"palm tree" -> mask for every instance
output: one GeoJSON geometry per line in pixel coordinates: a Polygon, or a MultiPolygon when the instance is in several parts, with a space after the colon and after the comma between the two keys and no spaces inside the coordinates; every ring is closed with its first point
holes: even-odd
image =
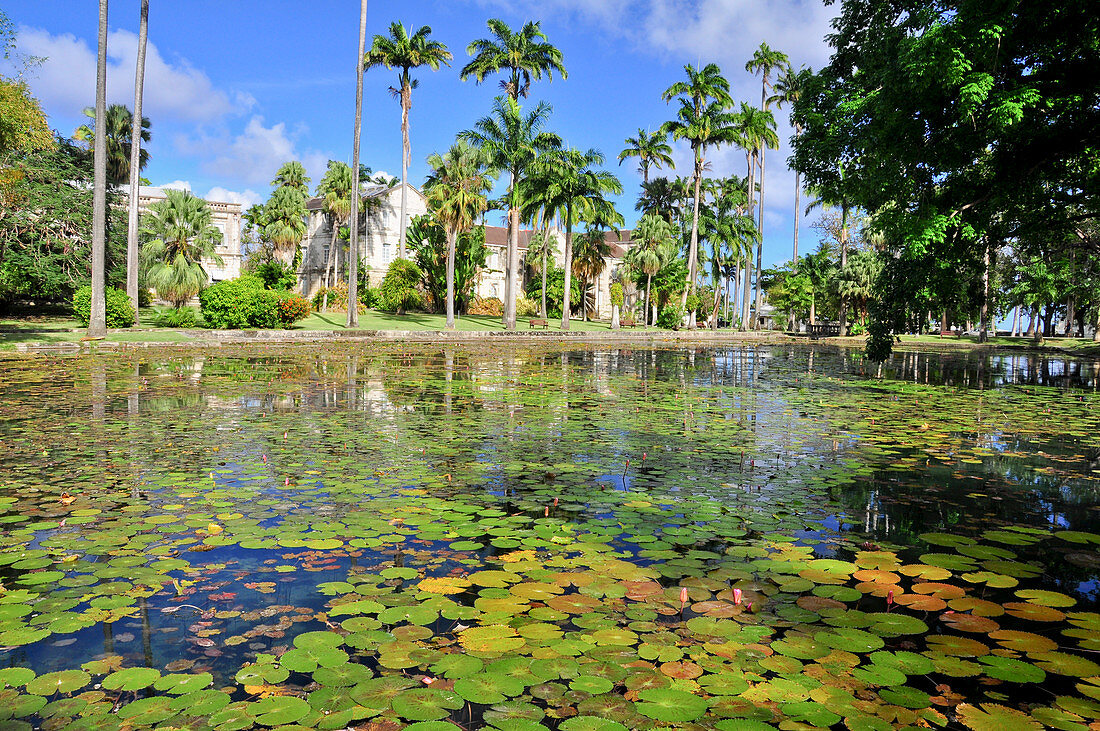
{"type": "Polygon", "coordinates": [[[506,70],[509,76],[499,84],[506,95],[517,101],[520,97],[527,98],[532,80],[540,80],[544,74],[552,81],[554,71],[558,72],[563,80],[568,78],[559,49],[548,43],[546,35],[541,31],[540,22],[527,22],[517,34],[500,19],[488,19],[487,24],[492,37],[475,40],[467,48],[467,53],[474,58],[460,71],[460,79],[464,81],[473,76],[479,85],[488,74],[506,70]]]}
{"type": "MultiPolygon", "coordinates": [[[[126,106],[121,104],[112,104],[106,108],[104,125],[106,153],[107,157],[107,180],[109,185],[118,186],[129,181],[131,176],[130,167],[132,155],[132,136],[134,128],[134,116],[126,106]]],[[[93,106],[83,110],[84,115],[89,117],[92,121],[77,128],[74,132],[73,138],[91,143],[94,152],[95,145],[94,140],[96,132],[96,111],[93,106]]],[[[141,140],[147,142],[151,139],[149,130],[151,123],[148,117],[143,117],[141,127],[141,140]]],[[[148,151],[139,145],[139,170],[146,166],[149,156],[148,151]]]]}
{"type": "Polygon", "coordinates": [[[711,320],[716,318],[720,276],[726,278],[727,297],[730,276],[735,276],[739,265],[751,258],[753,243],[755,239],[755,225],[751,216],[745,214],[748,197],[747,180],[734,176],[722,181],[719,185],[710,219],[713,230],[707,233],[716,254],[712,258],[712,272],[715,276],[716,292],[716,303],[712,311],[711,320]]]}
{"type": "Polygon", "coordinates": [[[331,277],[337,256],[339,229],[348,223],[351,211],[352,200],[352,170],[346,163],[330,160],[325,174],[318,185],[317,195],[323,198],[322,206],[329,219],[333,229],[324,274],[323,283],[324,291],[321,310],[327,312],[328,298],[328,289],[335,282],[331,277]]]}
{"type": "Polygon", "coordinates": [[[311,180],[300,161],[291,161],[283,164],[277,171],[276,175],[270,184],[276,188],[289,188],[297,192],[304,198],[308,195],[311,180]]]}
{"type": "Polygon", "coordinates": [[[561,330],[569,330],[571,273],[573,260],[572,229],[574,223],[582,215],[602,220],[611,226],[622,220],[611,202],[605,198],[605,194],[622,194],[621,182],[611,172],[595,169],[605,161],[603,155],[594,148],[584,152],[574,149],[552,151],[542,156],[537,164],[543,168],[549,182],[547,194],[551,204],[547,207],[562,214],[565,224],[564,289],[562,322],[561,330]]]}
{"type": "Polygon", "coordinates": [[[671,246],[673,242],[672,228],[669,222],[657,215],[647,214],[640,219],[632,232],[631,237],[634,244],[627,254],[627,263],[634,271],[647,276],[644,302],[645,322],[647,327],[650,323],[650,315],[649,308],[652,276],[658,272],[663,264],[662,249],[671,246]]]}
{"type": "Polygon", "coordinates": [[[598,278],[606,268],[608,258],[611,254],[611,246],[606,239],[605,230],[611,225],[599,217],[586,216],[587,230],[577,238],[577,245],[573,255],[572,269],[574,274],[582,281],[582,320],[587,321],[588,284],[598,278]]]}
{"type": "Polygon", "coordinates": [[[346,327],[351,328],[358,327],[358,262],[359,258],[358,235],[359,230],[360,176],[361,172],[359,159],[362,115],[363,63],[366,33],[367,0],[361,0],[358,49],[356,60],[356,92],[352,168],[352,194],[349,221],[353,222],[350,228],[350,246],[348,276],[348,298],[346,327]]]}
{"type": "Polygon", "coordinates": [[[306,232],[304,198],[298,190],[290,186],[283,186],[276,189],[265,205],[265,224],[264,234],[273,244],[276,258],[283,262],[286,266],[293,266],[297,255],[297,249],[306,232]]]}
{"type": "Polygon", "coordinates": [[[552,171],[545,167],[537,164],[539,155],[529,164],[526,176],[519,182],[520,196],[522,203],[521,217],[535,224],[537,232],[528,243],[527,262],[535,266],[541,277],[540,317],[547,318],[546,300],[547,277],[549,268],[549,260],[556,255],[556,247],[550,233],[553,201],[549,197],[549,176],[552,171]]]}
{"type": "MultiPolygon", "coordinates": [[[[785,103],[792,106],[800,99],[808,79],[813,73],[811,69],[803,67],[796,72],[789,65],[777,79],[774,88],[776,93],[767,101],[776,103],[777,107],[785,103]]],[[[800,206],[800,171],[795,169],[795,184],[793,250],[792,261],[797,265],[798,257],[799,224],[801,215],[800,206]]],[[[803,130],[802,126],[794,119],[792,114],[791,122],[793,127],[796,141],[800,137],[803,130]]]]}
{"type": "MultiPolygon", "coordinates": [[[[768,114],[769,102],[766,92],[770,86],[770,75],[778,68],[789,67],[789,58],[783,53],[772,49],[763,42],[745,66],[745,70],[754,74],[761,73],[762,80],[761,109],[768,114]]],[[[758,272],[755,302],[754,329],[759,329],[759,314],[762,304],[762,289],[759,285],[759,275],[762,265],[762,242],[764,226],[764,208],[763,201],[765,166],[765,150],[771,145],[763,144],[759,147],[759,182],[758,186],[759,218],[758,230],[759,236],[756,267],[758,272]]],[[[778,148],[778,138],[774,148],[778,148]]]]}
{"type": "Polygon", "coordinates": [[[106,336],[105,277],[106,203],[107,166],[105,124],[106,104],[106,60],[108,25],[108,0],[99,0],[99,13],[95,117],[93,198],[91,295],[88,337],[102,337],[106,336]]]}
{"type": "Polygon", "coordinates": [[[484,149],[473,146],[459,138],[445,155],[434,154],[427,159],[432,171],[425,185],[425,193],[434,218],[445,227],[447,236],[446,293],[446,328],[451,330],[455,329],[455,251],[458,237],[473,226],[477,219],[488,206],[488,196],[493,186],[493,180],[487,171],[488,155],[484,149]]]}
{"type": "Polygon", "coordinates": [[[401,123],[403,151],[402,162],[402,191],[401,196],[398,258],[405,258],[407,221],[407,187],[408,167],[411,162],[411,151],[408,116],[411,105],[411,92],[420,83],[411,77],[411,70],[426,66],[436,71],[443,65],[449,65],[453,55],[444,43],[429,39],[432,29],[425,25],[411,35],[398,20],[390,25],[389,36],[375,35],[370,49],[364,57],[364,65],[367,70],[379,66],[400,70],[397,86],[390,86],[390,91],[400,103],[402,116],[401,123]]]}
{"type": "MultiPolygon", "coordinates": [[[[775,131],[776,124],[772,112],[754,108],[747,104],[742,103],[736,122],[739,147],[745,150],[748,170],[748,185],[749,195],[748,206],[749,216],[753,215],[756,196],[759,186],[755,178],[763,146],[778,149],[778,137],[775,131]]],[[[745,266],[742,320],[741,327],[743,331],[749,327],[750,304],[750,287],[753,267],[745,266]]],[[[757,249],[756,266],[757,280],[762,266],[762,236],[761,231],[763,219],[761,211],[760,223],[757,227],[757,249]]],[[[759,281],[757,281],[756,306],[757,313],[762,303],[760,295],[759,281]]]]}
{"type": "Polygon", "coordinates": [[[140,177],[139,172],[143,165],[141,141],[146,132],[144,128],[145,119],[142,115],[144,73],[147,41],[149,0],[141,0],[135,83],[135,100],[130,139],[132,141],[129,168],[129,196],[127,242],[126,290],[135,314],[135,326],[139,321],[139,281],[138,210],[140,177]]]}
{"type": "Polygon", "coordinates": [[[178,310],[207,284],[208,276],[201,263],[202,257],[210,258],[220,265],[221,261],[216,254],[216,248],[221,239],[221,233],[212,223],[212,212],[204,200],[184,191],[167,190],[165,200],[155,202],[142,220],[141,234],[146,240],[141,252],[147,281],[158,295],[172,302],[178,310]]]}
{"type": "Polygon", "coordinates": [[[639,128],[637,136],[626,138],[625,142],[627,146],[618,156],[619,164],[629,157],[637,157],[639,162],[639,170],[643,177],[643,186],[649,182],[649,172],[650,166],[660,168],[664,165],[673,166],[672,149],[667,142],[667,136],[663,131],[659,130],[650,134],[646,130],[639,128]]]}
{"type": "Polygon", "coordinates": [[[643,183],[642,192],[634,209],[640,211],[645,215],[655,215],[660,217],[671,224],[681,216],[681,202],[683,197],[679,178],[670,180],[666,177],[657,177],[647,183],[643,183]]]}
{"type": "MultiPolygon", "coordinates": [[[[694,197],[692,223],[688,255],[688,274],[681,305],[685,307],[688,294],[694,289],[698,265],[698,238],[700,193],[706,148],[735,140],[735,117],[726,110],[733,103],[729,93],[729,84],[716,64],[709,64],[700,70],[689,64],[684,67],[688,80],[675,83],[662,93],[666,102],[678,97],[681,105],[675,120],[665,123],[663,131],[671,133],[674,139],[686,139],[691,143],[694,159],[694,197]]],[[[690,326],[694,328],[694,318],[690,318],[690,326]]]]}
{"type": "Polygon", "coordinates": [[[542,131],[551,113],[551,106],[543,101],[530,113],[525,114],[514,98],[497,96],[490,115],[479,120],[473,129],[462,132],[459,137],[486,150],[492,175],[507,171],[509,175],[509,185],[506,198],[508,209],[508,241],[503,322],[506,329],[514,330],[516,326],[516,277],[518,266],[518,240],[522,203],[521,184],[526,173],[539,154],[560,147],[560,140],[556,135],[542,131]]]}

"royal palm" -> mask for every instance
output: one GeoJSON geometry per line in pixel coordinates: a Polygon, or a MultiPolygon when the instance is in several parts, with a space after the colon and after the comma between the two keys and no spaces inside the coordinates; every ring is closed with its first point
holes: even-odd
{"type": "Polygon", "coordinates": [[[335,281],[333,273],[338,257],[338,238],[341,227],[348,224],[351,211],[351,203],[353,180],[352,170],[347,164],[339,161],[329,161],[328,168],[318,185],[317,193],[322,199],[322,208],[329,217],[332,228],[332,234],[324,274],[323,284],[325,288],[321,310],[326,312],[328,303],[329,289],[335,281]]]}
{"type": "Polygon", "coordinates": [[[500,84],[506,95],[515,100],[527,97],[532,80],[540,80],[544,75],[551,80],[555,71],[565,80],[568,76],[562,62],[562,53],[547,41],[546,35],[541,31],[539,22],[527,22],[517,33],[500,19],[489,19],[487,24],[492,37],[475,40],[467,47],[467,53],[474,58],[460,71],[460,78],[464,81],[472,76],[479,85],[490,74],[503,71],[508,75],[500,84]]]}
{"type": "MultiPolygon", "coordinates": [[[[108,184],[118,186],[128,182],[130,177],[131,145],[134,118],[131,111],[123,104],[112,104],[106,108],[104,124],[105,146],[108,184]]],[[[83,113],[94,121],[81,126],[74,131],[74,139],[90,142],[94,150],[95,122],[95,108],[86,108],[83,113]]],[[[150,142],[150,120],[143,116],[141,138],[142,142],[150,142]]],[[[139,146],[139,170],[144,168],[148,162],[149,154],[145,148],[139,146]]]]}
{"type": "Polygon", "coordinates": [[[411,91],[418,86],[418,81],[411,76],[412,70],[426,66],[434,70],[449,64],[453,56],[444,43],[429,39],[432,31],[429,26],[423,26],[410,35],[401,23],[394,21],[390,27],[388,36],[376,35],[371,47],[364,57],[364,65],[366,69],[378,66],[399,70],[397,85],[389,88],[400,103],[402,116],[401,123],[403,151],[402,160],[402,184],[398,254],[399,258],[405,258],[407,219],[407,187],[408,167],[411,161],[411,148],[409,134],[409,111],[411,107],[411,91]]]}
{"type": "Polygon", "coordinates": [[[618,158],[620,166],[627,158],[634,157],[638,159],[639,170],[643,177],[643,185],[649,184],[649,171],[651,167],[661,168],[666,165],[673,166],[673,160],[671,156],[672,148],[667,142],[667,136],[662,130],[651,133],[639,128],[637,136],[626,138],[625,142],[627,146],[621,151],[618,158]]]}
{"type": "Polygon", "coordinates": [[[487,170],[488,156],[486,151],[459,139],[445,155],[434,154],[427,159],[432,170],[425,185],[425,192],[433,217],[446,229],[447,245],[446,278],[446,327],[453,330],[455,326],[454,302],[455,298],[455,251],[458,237],[471,228],[488,205],[487,197],[493,186],[493,180],[487,170]]]}
{"type": "Polygon", "coordinates": [[[646,326],[650,321],[649,308],[652,278],[661,268],[664,262],[663,252],[673,245],[673,232],[669,222],[657,215],[651,213],[645,215],[639,220],[631,234],[634,244],[627,254],[627,264],[637,273],[646,275],[645,301],[644,308],[646,326]]]}

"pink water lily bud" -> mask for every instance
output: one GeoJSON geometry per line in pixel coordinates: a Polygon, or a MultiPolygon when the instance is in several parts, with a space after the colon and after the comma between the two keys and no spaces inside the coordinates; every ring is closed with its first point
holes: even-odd
{"type": "Polygon", "coordinates": [[[743,593],[741,588],[734,588],[733,593],[734,601],[735,605],[740,605],[742,602],[743,593]]]}
{"type": "Polygon", "coordinates": [[[688,591],[686,587],[680,589],[680,602],[682,606],[687,603],[688,597],[688,591]]]}
{"type": "Polygon", "coordinates": [[[544,517],[548,517],[549,513],[549,507],[545,507],[544,510],[544,517]]]}
{"type": "Polygon", "coordinates": [[[559,502],[559,498],[557,497],[555,497],[553,502],[553,506],[556,507],[558,506],[559,502]]]}

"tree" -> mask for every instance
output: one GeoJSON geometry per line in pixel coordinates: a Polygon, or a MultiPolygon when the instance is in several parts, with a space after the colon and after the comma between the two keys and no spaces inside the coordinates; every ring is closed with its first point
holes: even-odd
{"type": "Polygon", "coordinates": [[[486,170],[491,157],[486,150],[472,145],[460,138],[445,155],[434,154],[427,159],[432,170],[425,185],[426,197],[434,217],[445,228],[447,236],[446,279],[446,328],[455,329],[455,262],[457,238],[473,226],[477,218],[488,206],[487,195],[492,190],[493,180],[486,170]]]}
{"type": "Polygon", "coordinates": [[[612,173],[595,168],[604,162],[603,154],[593,149],[583,152],[575,149],[553,150],[539,158],[538,163],[548,182],[547,195],[550,202],[549,209],[560,212],[565,222],[564,297],[561,330],[569,330],[571,279],[573,258],[572,229],[575,222],[583,215],[606,222],[610,225],[622,220],[612,204],[604,197],[607,193],[620,194],[623,186],[612,173]]]}
{"type": "Polygon", "coordinates": [[[106,60],[108,25],[108,0],[99,0],[96,100],[95,111],[93,206],[91,268],[91,295],[89,323],[87,332],[89,337],[104,337],[106,333],[105,308],[105,250],[107,217],[106,192],[108,179],[105,130],[106,100],[106,60]]]}
{"type": "Polygon", "coordinates": [[[273,188],[288,188],[296,192],[304,199],[309,194],[309,184],[311,180],[301,162],[297,161],[289,161],[280,166],[271,184],[273,188]]]}
{"type": "Polygon", "coordinates": [[[472,76],[478,84],[482,83],[487,75],[505,70],[509,75],[499,84],[505,94],[515,101],[527,97],[532,80],[540,80],[544,74],[551,81],[556,70],[564,80],[568,75],[563,65],[561,51],[548,42],[537,21],[525,23],[518,33],[498,19],[488,19],[487,24],[492,37],[475,40],[467,48],[467,54],[474,58],[460,71],[460,79],[464,81],[472,76]]]}
{"type": "Polygon", "coordinates": [[[577,245],[573,254],[572,265],[573,274],[577,276],[581,283],[582,320],[587,321],[588,284],[596,280],[606,267],[607,259],[611,254],[611,246],[607,241],[605,233],[606,229],[605,221],[590,217],[585,222],[588,227],[576,240],[577,245]]]}
{"type": "MultiPolygon", "coordinates": [[[[752,217],[757,201],[757,192],[759,188],[755,175],[763,148],[768,146],[775,150],[778,146],[778,137],[775,131],[776,124],[772,112],[755,108],[743,103],[737,117],[737,125],[740,145],[746,152],[748,171],[748,185],[749,195],[748,212],[752,217]]],[[[745,266],[743,293],[742,330],[750,326],[750,282],[753,266],[745,266]]],[[[757,253],[755,271],[760,272],[762,265],[762,234],[760,230],[762,226],[757,224],[757,253]]],[[[757,281],[755,302],[756,308],[755,312],[759,312],[761,301],[759,281],[757,281]]],[[[754,313],[752,326],[756,328],[756,318],[754,313]]],[[[760,224],[764,220],[761,211],[760,224]]]]}
{"type": "Polygon", "coordinates": [[[350,228],[350,251],[348,273],[348,285],[347,320],[345,325],[349,328],[358,327],[358,276],[359,248],[358,244],[360,189],[360,162],[359,158],[361,130],[363,79],[363,62],[366,33],[367,0],[361,0],[358,49],[356,59],[356,92],[352,166],[353,181],[352,190],[356,193],[351,197],[350,220],[355,223],[350,228]]]}
{"type": "MultiPolygon", "coordinates": [[[[410,247],[415,254],[415,262],[422,272],[425,289],[430,296],[434,312],[445,309],[447,294],[447,251],[449,243],[446,229],[429,215],[414,217],[410,223],[409,234],[410,247]]],[[[483,226],[475,226],[456,237],[453,277],[454,305],[455,314],[465,312],[481,271],[485,266],[488,250],[484,243],[485,234],[483,226]]]]}
{"type": "Polygon", "coordinates": [[[667,221],[656,215],[648,214],[639,219],[631,235],[634,246],[626,254],[626,264],[638,275],[644,275],[646,279],[644,305],[644,321],[647,327],[650,323],[649,308],[652,279],[662,266],[662,253],[673,245],[672,227],[667,221]]]}
{"type": "Polygon", "coordinates": [[[681,306],[685,305],[688,294],[695,286],[698,264],[698,242],[700,191],[707,147],[735,141],[734,117],[727,110],[732,101],[729,92],[729,84],[716,64],[709,64],[700,70],[689,64],[684,67],[688,80],[674,83],[662,94],[666,102],[679,97],[680,105],[676,119],[666,123],[661,130],[675,138],[690,141],[694,159],[694,199],[688,259],[688,275],[681,306]]]}
{"type": "Polygon", "coordinates": [[[1088,2],[940,4],[911,0],[886,5],[868,0],[845,0],[828,41],[834,50],[828,65],[809,79],[794,115],[805,130],[796,147],[794,163],[812,187],[829,186],[839,168],[846,170],[845,192],[855,208],[868,211],[888,248],[880,281],[881,297],[871,312],[868,355],[880,359],[890,352],[894,333],[920,328],[933,301],[950,297],[955,285],[944,273],[960,267],[984,269],[985,252],[992,243],[1015,240],[1035,231],[1063,243],[1077,238],[1076,232],[1100,216],[1096,192],[1100,176],[1100,152],[1095,131],[1100,127],[1100,77],[1090,70],[1100,67],[1097,15],[1088,2]]]}
{"type": "MultiPolygon", "coordinates": [[[[124,104],[113,104],[106,108],[105,127],[108,185],[119,186],[129,181],[132,155],[132,136],[134,128],[134,115],[124,104]]],[[[95,126],[96,111],[94,107],[84,109],[84,114],[92,119],[91,124],[82,125],[75,130],[74,138],[91,144],[94,152],[95,126]]],[[[144,116],[141,123],[141,141],[149,142],[151,138],[150,127],[152,122],[144,116]]],[[[146,166],[149,156],[149,152],[138,143],[139,170],[146,166]]]]}
{"type": "MultiPolygon", "coordinates": [[[[769,103],[774,102],[778,108],[784,104],[792,105],[799,100],[807,80],[813,73],[811,69],[804,67],[796,71],[788,65],[777,79],[774,86],[775,94],[769,99],[769,103]]],[[[800,198],[801,190],[800,171],[795,167],[794,194],[794,220],[792,261],[797,263],[798,257],[799,225],[801,215],[800,198]]],[[[801,136],[802,126],[796,120],[792,119],[795,142],[801,136]]]]}
{"type": "Polygon", "coordinates": [[[139,320],[139,255],[138,232],[140,171],[148,157],[142,158],[143,149],[141,143],[148,135],[146,121],[142,114],[144,73],[147,41],[149,0],[141,0],[138,45],[136,64],[134,112],[131,116],[129,175],[129,191],[127,237],[127,268],[126,291],[135,315],[135,325],[139,320]]]}
{"type": "Polygon", "coordinates": [[[649,183],[649,171],[650,167],[660,168],[664,165],[673,166],[673,160],[671,156],[672,148],[667,142],[667,134],[660,130],[650,133],[640,127],[636,137],[628,137],[625,141],[627,147],[622,150],[618,157],[620,166],[628,157],[637,157],[639,164],[639,170],[643,177],[643,185],[649,183]]]}
{"type": "Polygon", "coordinates": [[[460,133],[460,138],[480,147],[486,151],[490,172],[495,175],[507,171],[510,178],[506,198],[508,209],[508,247],[505,271],[505,296],[503,322],[506,329],[514,330],[516,326],[516,278],[518,267],[518,240],[522,204],[521,185],[526,172],[539,154],[561,147],[560,139],[556,135],[542,131],[551,113],[551,106],[543,101],[532,111],[525,114],[516,100],[510,97],[496,97],[491,114],[479,120],[473,129],[460,133]]]}
{"type": "Polygon", "coordinates": [[[347,225],[350,219],[353,178],[351,167],[342,162],[330,160],[325,174],[318,185],[317,195],[322,198],[322,207],[329,219],[332,231],[323,280],[323,285],[326,290],[322,298],[322,311],[327,311],[328,301],[328,288],[336,282],[332,275],[338,253],[338,240],[341,227],[347,225]]]}
{"type": "Polygon", "coordinates": [[[411,162],[411,148],[409,136],[409,117],[412,90],[418,87],[419,81],[411,77],[411,71],[425,66],[437,71],[443,64],[449,66],[453,55],[442,42],[429,39],[432,29],[428,26],[423,26],[410,35],[400,21],[394,21],[390,27],[388,36],[376,35],[370,49],[364,57],[364,67],[368,70],[373,67],[384,66],[388,69],[400,69],[397,85],[390,87],[390,91],[400,103],[403,152],[402,157],[402,186],[400,214],[398,257],[405,258],[407,219],[407,187],[408,167],[411,162]]]}
{"type": "Polygon", "coordinates": [[[298,256],[298,248],[306,232],[305,216],[306,218],[305,198],[309,190],[310,179],[301,163],[297,161],[290,161],[280,166],[271,184],[276,188],[265,205],[264,218],[264,234],[273,243],[275,257],[287,266],[294,267],[298,256]]]}
{"type": "Polygon", "coordinates": [[[170,301],[179,309],[202,290],[210,278],[202,265],[202,258],[208,258],[219,264],[216,248],[222,237],[221,232],[212,224],[212,213],[206,201],[185,191],[167,190],[165,199],[152,204],[149,211],[142,218],[141,233],[145,241],[141,251],[147,283],[163,298],[170,301]]]}
{"type": "Polygon", "coordinates": [[[635,206],[635,210],[640,211],[645,215],[655,215],[660,217],[670,224],[679,219],[682,214],[681,205],[687,191],[680,178],[672,180],[665,177],[658,177],[642,185],[642,192],[635,206]]]}
{"type": "Polygon", "coordinates": [[[54,146],[54,139],[45,116],[37,100],[30,94],[30,90],[25,82],[11,80],[0,77],[0,156],[12,151],[29,152],[40,149],[48,149],[54,146]]]}

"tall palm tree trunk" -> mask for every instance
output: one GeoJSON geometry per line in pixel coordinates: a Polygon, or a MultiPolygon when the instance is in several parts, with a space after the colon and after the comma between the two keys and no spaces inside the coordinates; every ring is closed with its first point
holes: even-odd
{"type": "Polygon", "coordinates": [[[650,313],[649,308],[652,274],[647,273],[647,281],[645,295],[644,310],[643,314],[645,326],[647,329],[650,324],[650,313]]]}
{"type": "Polygon", "coordinates": [[[572,255],[572,206],[568,205],[566,211],[566,219],[565,226],[566,230],[565,243],[563,307],[561,330],[569,330],[570,320],[571,265],[572,255]]]}
{"type": "MultiPolygon", "coordinates": [[[[848,249],[848,210],[846,202],[842,205],[842,223],[840,235],[841,241],[841,256],[840,267],[842,272],[846,268],[848,249]]],[[[839,312],[839,323],[840,327],[839,332],[840,337],[845,337],[847,334],[847,297],[841,293],[839,312]]]]}
{"type": "Polygon", "coordinates": [[[761,325],[761,311],[763,303],[763,293],[760,280],[760,273],[762,269],[762,255],[764,220],[764,207],[763,202],[765,167],[765,156],[766,146],[762,145],[759,152],[760,158],[759,166],[760,170],[760,178],[758,198],[758,221],[756,260],[756,268],[755,307],[753,321],[753,330],[759,330],[761,325]]]}
{"type": "Polygon", "coordinates": [[[139,315],[138,211],[140,176],[140,153],[142,126],[143,85],[147,39],[149,0],[142,0],[141,5],[135,84],[135,96],[131,142],[127,244],[126,290],[134,312],[134,325],[139,324],[139,315]]]}
{"type": "Polygon", "coordinates": [[[106,60],[108,25],[108,0],[99,0],[99,19],[94,146],[93,221],[91,263],[91,295],[88,337],[104,337],[106,333],[105,310],[105,276],[106,210],[107,161],[105,120],[106,112],[106,60]]]}
{"type": "MultiPolygon", "coordinates": [[[[982,301],[980,311],[980,325],[979,342],[984,343],[988,341],[988,334],[990,322],[990,310],[989,306],[990,294],[990,254],[988,241],[986,243],[983,254],[982,291],[982,301]]],[[[1070,311],[1072,314],[1072,307],[1070,311]]]]}
{"type": "Polygon", "coordinates": [[[793,261],[797,265],[798,257],[799,223],[800,215],[800,174],[796,169],[795,174],[795,210],[794,227],[793,250],[793,261]]]}
{"type": "Polygon", "coordinates": [[[337,242],[339,229],[339,223],[334,219],[332,223],[333,227],[333,234],[331,238],[323,280],[324,295],[323,293],[321,312],[327,311],[329,293],[328,290],[334,280],[330,278],[333,270],[336,257],[337,242]]]}
{"type": "Polygon", "coordinates": [[[540,316],[543,320],[547,318],[547,293],[546,295],[547,283],[548,249],[549,247],[548,236],[549,224],[548,224],[545,209],[542,213],[543,220],[542,224],[543,236],[542,266],[541,275],[541,303],[540,316]]]}
{"type": "Polygon", "coordinates": [[[751,304],[752,268],[751,253],[744,267],[744,276],[742,286],[742,294],[741,331],[746,331],[749,326],[749,320],[751,313],[751,304]]]}
{"type": "MultiPolygon", "coordinates": [[[[695,169],[694,194],[691,235],[690,239],[688,265],[688,278],[681,301],[681,308],[686,309],[687,296],[694,291],[697,273],[698,228],[701,190],[701,178],[703,170],[703,157],[701,151],[697,149],[695,159],[695,169]]],[[[688,317],[688,329],[695,329],[695,319],[692,315],[688,317]]]]}
{"type": "Polygon", "coordinates": [[[405,258],[406,253],[408,168],[411,158],[411,147],[409,137],[409,127],[408,118],[411,105],[411,88],[406,80],[401,89],[402,129],[403,153],[402,158],[402,189],[401,194],[398,257],[405,258]]]}
{"type": "Polygon", "coordinates": [[[455,330],[455,259],[457,230],[452,229],[447,232],[446,290],[446,329],[455,330]]]}
{"type": "Polygon", "coordinates": [[[518,264],[518,243],[521,212],[518,207],[510,207],[509,214],[508,245],[506,254],[507,260],[505,271],[505,297],[503,317],[503,324],[506,330],[516,330],[516,272],[518,264]]]}
{"type": "Polygon", "coordinates": [[[360,191],[359,186],[359,154],[362,116],[363,64],[366,30],[367,0],[361,0],[361,7],[357,64],[356,98],[353,147],[351,204],[349,220],[350,232],[350,243],[348,277],[348,301],[346,327],[357,328],[359,324],[358,315],[358,299],[357,290],[359,249],[358,244],[360,191]]]}

